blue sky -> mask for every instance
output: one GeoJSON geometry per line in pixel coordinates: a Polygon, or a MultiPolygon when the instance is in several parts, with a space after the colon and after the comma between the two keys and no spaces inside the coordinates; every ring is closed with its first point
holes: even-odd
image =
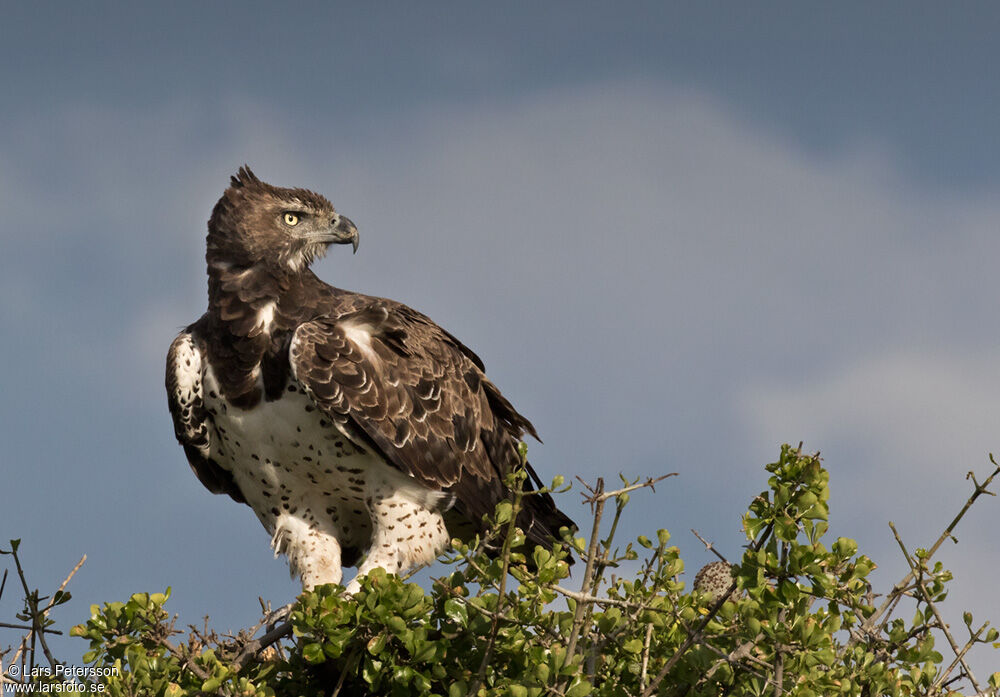
{"type": "MultiPolygon", "coordinates": [[[[56,584],[83,553],[90,555],[58,620],[78,622],[89,604],[171,585],[183,624],[210,613],[219,629],[242,627],[255,617],[258,595],[282,604],[297,590],[250,510],[201,489],[173,440],[162,387],[163,358],[173,335],[205,310],[204,223],[232,172],[246,161],[268,182],[320,190],[359,225],[362,245],[356,257],[334,251],[315,268],[329,283],[403,301],[428,314],[481,353],[493,379],[538,428],[546,444],[532,446],[532,459],[545,475],[681,474],[648,496],[636,496],[628,535],[670,528],[693,572],[709,558],[687,529],[695,527],[734,559],[740,552],[739,514],[767,481],[762,468],[788,440],[822,451],[832,475],[832,533],[855,537],[880,566],[877,577],[886,587],[905,570],[885,522],[894,520],[911,546],[929,545],[967,497],[966,470],[986,471],[988,451],[1000,449],[1000,371],[995,260],[1000,254],[1000,83],[995,76],[1000,12],[989,3],[695,5],[566,3],[371,5],[236,3],[148,5],[7,3],[0,32],[0,209],[0,319],[3,363],[0,539],[19,537],[33,584],[56,584]]],[[[943,558],[959,577],[950,603],[1000,621],[993,580],[1000,571],[996,503],[991,498],[974,508],[943,558]]],[[[574,493],[560,503],[581,520],[586,514],[574,493]]],[[[0,612],[14,614],[14,594],[5,595],[0,612]]],[[[979,673],[997,669],[979,658],[979,673]]]]}

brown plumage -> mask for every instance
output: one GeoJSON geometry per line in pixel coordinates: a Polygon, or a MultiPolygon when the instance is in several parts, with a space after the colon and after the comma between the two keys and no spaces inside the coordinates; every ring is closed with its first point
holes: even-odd
{"type": "MultiPolygon", "coordinates": [[[[332,243],[357,244],[357,229],[322,196],[303,189],[284,189],[265,184],[244,166],[212,211],[208,235],[209,311],[174,340],[168,356],[167,387],[176,434],[201,482],[210,490],[249,504],[272,535],[276,551],[285,552],[306,586],[341,580],[340,567],[365,559],[358,576],[378,565],[394,572],[431,561],[451,535],[464,537],[483,531],[482,520],[508,493],[502,479],[518,465],[517,443],[526,433],[538,438],[534,428],[485,376],[483,362],[457,339],[417,311],[397,302],[336,289],[320,281],[307,266],[332,243]]],[[[531,495],[518,521],[531,544],[546,544],[571,522],[547,495],[531,495]]],[[[530,465],[528,487],[541,485],[530,465]]]]}

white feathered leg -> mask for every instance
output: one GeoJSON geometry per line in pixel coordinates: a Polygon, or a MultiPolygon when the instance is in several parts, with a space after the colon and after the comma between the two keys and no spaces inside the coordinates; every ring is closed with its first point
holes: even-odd
{"type": "Polygon", "coordinates": [[[360,566],[357,575],[347,586],[347,591],[352,594],[360,590],[360,582],[373,568],[383,568],[387,573],[402,574],[414,568],[430,564],[449,544],[449,537],[441,514],[414,501],[406,494],[398,493],[385,498],[376,498],[369,501],[369,508],[374,528],[371,547],[368,556],[360,566]]]}
{"type": "Polygon", "coordinates": [[[312,528],[305,522],[298,518],[288,514],[278,516],[271,544],[276,556],[280,554],[287,555],[291,573],[300,577],[304,591],[312,590],[315,586],[325,584],[339,584],[343,579],[341,552],[341,546],[337,538],[329,534],[312,528]]]}

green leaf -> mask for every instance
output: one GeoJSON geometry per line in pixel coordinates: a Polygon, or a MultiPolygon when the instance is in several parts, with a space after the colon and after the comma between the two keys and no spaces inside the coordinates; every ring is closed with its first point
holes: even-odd
{"type": "Polygon", "coordinates": [[[369,653],[376,656],[382,653],[385,647],[388,637],[383,631],[371,639],[370,639],[366,647],[369,653]]]}
{"type": "Polygon", "coordinates": [[[496,508],[496,524],[508,523],[513,517],[513,507],[511,503],[507,501],[502,501],[496,508]]]}
{"type": "Polygon", "coordinates": [[[858,545],[856,541],[852,539],[843,537],[839,537],[833,544],[833,551],[839,556],[843,558],[849,558],[854,556],[857,552],[858,545]]]}
{"type": "Polygon", "coordinates": [[[376,685],[381,678],[384,664],[383,661],[378,660],[368,657],[366,657],[362,664],[362,678],[370,685],[376,685]]]}
{"type": "Polygon", "coordinates": [[[218,678],[213,677],[206,680],[201,684],[200,691],[207,693],[212,693],[217,691],[222,684],[222,680],[218,678]]]}
{"type": "MultiPolygon", "coordinates": [[[[304,646],[302,652],[303,658],[308,662],[314,664],[322,663],[325,659],[325,656],[322,644],[314,642],[304,646]]],[[[202,687],[202,691],[212,691],[207,688],[202,687]]]]}
{"type": "Polygon", "coordinates": [[[638,654],[643,650],[644,644],[643,640],[637,638],[624,642],[622,645],[623,650],[629,653],[638,654]]]}
{"type": "Polygon", "coordinates": [[[444,608],[445,615],[453,622],[462,627],[468,626],[468,609],[465,603],[454,598],[451,598],[445,601],[444,608]]]}
{"type": "Polygon", "coordinates": [[[779,594],[786,603],[794,603],[798,598],[800,594],[800,591],[796,584],[786,578],[780,582],[779,589],[779,594]]]}

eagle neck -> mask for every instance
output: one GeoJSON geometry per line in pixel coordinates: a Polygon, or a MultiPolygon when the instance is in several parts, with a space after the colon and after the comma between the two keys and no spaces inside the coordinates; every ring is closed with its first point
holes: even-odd
{"type": "Polygon", "coordinates": [[[309,282],[301,274],[283,273],[257,266],[239,267],[233,265],[213,264],[209,266],[208,353],[222,392],[233,405],[245,408],[252,408],[267,394],[269,399],[283,388],[287,372],[287,359],[283,360],[293,331],[304,320],[302,315],[312,303],[307,301],[316,294],[305,292],[309,282]]]}
{"type": "Polygon", "coordinates": [[[245,267],[223,264],[210,264],[208,270],[209,313],[217,326],[225,327],[234,337],[255,338],[264,332],[273,336],[294,330],[298,325],[315,317],[321,310],[330,288],[307,269],[295,273],[285,269],[256,266],[245,267]]]}

